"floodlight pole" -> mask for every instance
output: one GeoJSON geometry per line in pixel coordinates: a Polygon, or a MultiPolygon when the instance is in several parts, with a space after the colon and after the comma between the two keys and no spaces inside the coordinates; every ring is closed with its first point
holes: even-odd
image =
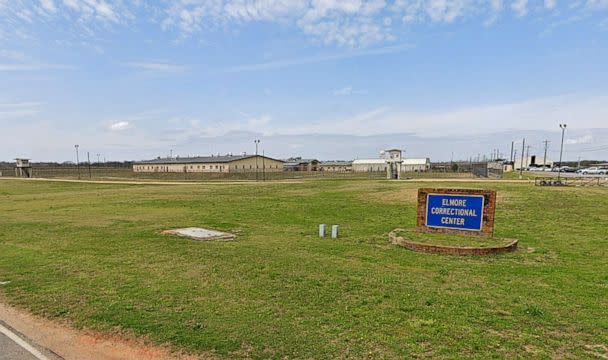
{"type": "Polygon", "coordinates": [[[77,163],[76,161],[77,169],[78,178],[80,181],[80,175],[79,158],[79,153],[78,148],[79,150],[79,146],[77,143],[75,146],[76,153],[76,157],[77,163]]]}
{"type": "Polygon", "coordinates": [[[523,166],[524,162],[525,146],[525,139],[524,137],[522,144],[521,162],[520,163],[520,174],[519,178],[522,179],[523,177],[523,166]]]}
{"type": "Polygon", "coordinates": [[[89,176],[90,180],[92,178],[91,171],[91,165],[89,152],[87,152],[87,160],[89,176]]]}
{"type": "Polygon", "coordinates": [[[265,170],[265,153],[263,149],[262,152],[262,159],[263,181],[266,181],[265,170]]]}
{"type": "Polygon", "coordinates": [[[256,173],[256,181],[260,180],[259,179],[258,166],[258,146],[260,142],[260,140],[259,139],[255,139],[254,141],[256,149],[255,152],[256,159],[255,157],[256,173]]]}
{"type": "Polygon", "coordinates": [[[558,172],[558,183],[559,183],[561,179],[562,163],[563,148],[564,140],[564,136],[567,125],[567,124],[563,123],[565,124],[559,124],[560,127],[562,131],[561,141],[560,152],[560,158],[558,172]]]}

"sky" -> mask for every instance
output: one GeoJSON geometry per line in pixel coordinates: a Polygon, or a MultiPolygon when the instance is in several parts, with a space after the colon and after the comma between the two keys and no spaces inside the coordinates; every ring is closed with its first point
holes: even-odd
{"type": "Polygon", "coordinates": [[[531,154],[543,154],[543,140],[549,140],[548,158],[558,160],[561,135],[559,124],[566,123],[564,159],[608,159],[608,0],[165,0],[0,0],[0,162],[26,156],[36,161],[75,161],[75,143],[94,160],[138,160],[170,155],[196,155],[255,152],[254,139],[260,139],[260,152],[275,158],[298,156],[328,160],[377,157],[382,148],[401,148],[407,157],[429,157],[433,160],[467,159],[490,155],[496,148],[508,159],[512,142],[519,152],[525,137],[531,154]]]}

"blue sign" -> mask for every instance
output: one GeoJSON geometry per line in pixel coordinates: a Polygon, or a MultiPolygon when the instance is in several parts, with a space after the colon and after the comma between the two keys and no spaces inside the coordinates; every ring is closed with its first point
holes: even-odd
{"type": "Polygon", "coordinates": [[[481,231],[483,221],[484,195],[469,195],[427,194],[426,222],[426,226],[431,227],[475,231],[481,231]]]}

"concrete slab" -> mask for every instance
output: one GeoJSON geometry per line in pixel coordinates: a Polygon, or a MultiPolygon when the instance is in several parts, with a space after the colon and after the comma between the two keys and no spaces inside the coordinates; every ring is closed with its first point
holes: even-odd
{"type": "Polygon", "coordinates": [[[230,233],[214,230],[196,227],[190,227],[188,228],[182,228],[178,229],[166,230],[161,233],[165,234],[176,235],[190,238],[198,240],[231,240],[235,238],[235,235],[230,233]]]}

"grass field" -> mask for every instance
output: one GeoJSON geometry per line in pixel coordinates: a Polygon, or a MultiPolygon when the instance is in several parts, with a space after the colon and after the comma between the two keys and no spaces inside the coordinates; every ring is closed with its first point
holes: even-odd
{"type": "Polygon", "coordinates": [[[168,344],[177,349],[232,358],[395,358],[418,357],[455,358],[587,358],[608,356],[608,188],[542,188],[516,183],[452,183],[394,182],[371,180],[316,180],[293,184],[191,185],[112,185],[2,180],[0,184],[0,281],[11,281],[0,287],[1,300],[49,318],[69,321],[73,326],[148,338],[155,343],[168,344]],[[495,236],[520,239],[520,248],[516,253],[487,257],[456,257],[415,253],[389,244],[387,233],[396,227],[414,228],[417,187],[463,187],[498,190],[495,236]],[[166,228],[198,226],[241,231],[234,242],[200,242],[158,234],[166,228]],[[340,224],[342,237],[338,240],[316,238],[318,223],[340,224]]]}

